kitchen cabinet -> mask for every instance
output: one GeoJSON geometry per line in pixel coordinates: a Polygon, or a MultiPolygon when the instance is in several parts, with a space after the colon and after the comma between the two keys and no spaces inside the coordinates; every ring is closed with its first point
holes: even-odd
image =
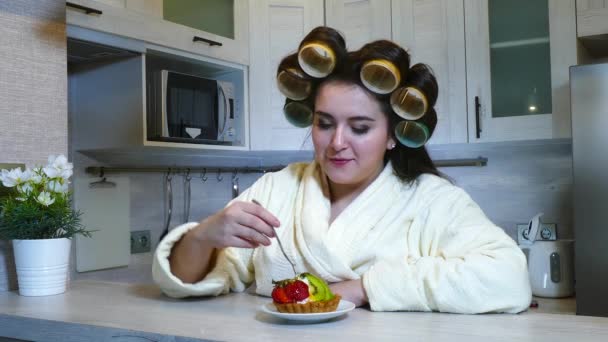
{"type": "Polygon", "coordinates": [[[568,84],[568,66],[576,64],[575,15],[574,3],[568,1],[546,0],[491,1],[467,0],[458,1],[436,0],[363,1],[329,0],[326,4],[326,22],[343,32],[347,38],[354,37],[355,45],[377,38],[391,39],[406,48],[411,53],[411,64],[426,63],[433,69],[439,85],[439,97],[435,108],[438,115],[438,125],[429,144],[436,144],[559,138],[570,137],[570,124],[568,84]]]}
{"type": "Polygon", "coordinates": [[[439,95],[435,107],[438,118],[438,122],[429,144],[467,143],[466,85],[464,21],[464,7],[462,1],[431,0],[400,0],[392,2],[392,39],[410,52],[411,64],[424,63],[431,67],[437,79],[439,88],[439,95]]]}
{"type": "Polygon", "coordinates": [[[602,0],[576,0],[577,33],[577,37],[585,37],[606,34],[608,34],[608,1],[602,0]]]}
{"type": "Polygon", "coordinates": [[[420,62],[428,64],[433,69],[438,80],[440,96],[436,105],[439,121],[430,144],[467,142],[466,96],[463,7],[462,1],[449,1],[441,0],[425,1],[403,0],[396,1],[376,0],[325,0],[326,25],[335,28],[345,35],[348,50],[359,49],[365,43],[379,39],[393,40],[411,52],[411,64],[420,62]]]}
{"type": "Polygon", "coordinates": [[[574,3],[569,1],[549,0],[486,1],[464,0],[466,56],[466,81],[469,142],[566,138],[571,136],[568,68],[576,63],[575,14],[574,3]]]}
{"type": "Polygon", "coordinates": [[[116,37],[82,29],[69,31],[71,36],[68,42],[68,53],[71,62],[68,71],[68,99],[70,116],[71,144],[75,151],[142,151],[142,147],[150,152],[154,150],[148,147],[189,150],[191,154],[195,149],[244,151],[249,149],[248,125],[249,115],[248,104],[247,67],[234,63],[222,62],[187,52],[169,49],[154,45],[147,45],[142,48],[139,42],[123,39],[121,43],[129,46],[123,49],[115,48],[116,37]],[[164,69],[209,79],[229,82],[233,85],[234,127],[239,133],[231,145],[207,144],[198,144],[194,139],[188,140],[158,139],[158,126],[162,121],[162,113],[160,105],[163,101],[161,74],[164,69]],[[92,38],[93,43],[83,38],[92,38]]]}
{"type": "Polygon", "coordinates": [[[363,44],[378,39],[388,39],[394,41],[410,52],[411,64],[424,63],[431,67],[438,81],[439,95],[435,108],[438,116],[438,123],[429,144],[461,143],[467,142],[466,81],[465,70],[464,6],[462,1],[430,0],[327,0],[326,5],[326,15],[327,25],[336,28],[345,35],[349,50],[360,48],[363,44]]]}
{"type": "Polygon", "coordinates": [[[66,20],[68,24],[139,40],[163,46],[245,65],[249,64],[249,33],[248,8],[251,2],[247,0],[211,0],[207,1],[177,0],[170,1],[158,0],[73,0],[69,2],[97,10],[97,13],[75,8],[68,5],[66,11],[66,20]]]}
{"type": "Polygon", "coordinates": [[[325,0],[325,11],[326,25],[337,29],[346,37],[347,50],[354,50],[358,49],[366,43],[374,40],[383,39],[391,39],[391,0],[325,0]]]}
{"type": "Polygon", "coordinates": [[[250,12],[250,64],[249,71],[250,135],[251,139],[250,144],[252,150],[311,150],[312,146],[309,136],[310,129],[302,128],[297,128],[289,123],[285,118],[282,110],[285,99],[276,86],[276,69],[281,59],[289,54],[297,51],[298,45],[305,35],[315,27],[323,25],[324,21],[323,12],[323,0],[257,0],[251,3],[250,12]]]}
{"type": "Polygon", "coordinates": [[[93,0],[96,2],[117,7],[132,10],[153,17],[162,18],[163,14],[163,0],[93,0]]]}

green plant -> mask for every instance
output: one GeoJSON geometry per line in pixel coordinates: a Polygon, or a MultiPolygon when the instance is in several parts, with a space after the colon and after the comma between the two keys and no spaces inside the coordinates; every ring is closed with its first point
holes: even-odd
{"type": "Polygon", "coordinates": [[[0,240],[70,238],[77,234],[90,236],[91,232],[85,229],[80,222],[80,213],[72,209],[68,190],[69,180],[73,172],[73,166],[67,160],[65,156],[61,155],[57,157],[50,156],[46,167],[27,168],[23,171],[19,168],[0,171],[0,180],[2,185],[12,190],[8,197],[2,199],[0,205],[0,240]]]}

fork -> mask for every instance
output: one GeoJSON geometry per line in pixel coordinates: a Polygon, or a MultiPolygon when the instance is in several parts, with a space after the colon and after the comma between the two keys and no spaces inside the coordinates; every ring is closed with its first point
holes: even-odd
{"type": "MultiPolygon", "coordinates": [[[[277,235],[275,231],[275,236],[279,245],[281,251],[283,255],[288,262],[290,264],[295,275],[297,276],[297,273],[295,269],[295,263],[292,262],[289,258],[286,253],[279,237],[278,234],[277,235]]],[[[263,207],[257,200],[253,199],[252,198],[252,202],[257,205],[258,205],[263,208],[263,207]]]]}

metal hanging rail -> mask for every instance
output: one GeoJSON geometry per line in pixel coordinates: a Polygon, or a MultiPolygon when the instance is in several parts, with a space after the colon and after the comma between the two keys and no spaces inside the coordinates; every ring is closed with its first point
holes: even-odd
{"type": "MultiPolygon", "coordinates": [[[[109,173],[132,172],[139,172],[164,173],[169,172],[175,174],[184,173],[241,173],[262,173],[279,171],[287,166],[283,165],[274,165],[276,166],[260,167],[186,167],[182,166],[178,167],[114,167],[94,166],[85,168],[86,173],[103,177],[103,175],[109,173]]],[[[468,166],[481,167],[486,166],[489,159],[482,157],[477,158],[463,159],[454,159],[434,160],[435,167],[464,167],[468,166]]]]}
{"type": "Polygon", "coordinates": [[[229,173],[234,172],[242,174],[243,173],[262,173],[279,171],[286,166],[280,165],[279,166],[259,167],[182,167],[184,166],[176,167],[102,167],[86,167],[85,172],[94,175],[98,175],[101,177],[105,174],[110,173],[133,172],[167,173],[168,172],[175,174],[184,173],[204,173],[202,172],[211,173],[229,173]]]}

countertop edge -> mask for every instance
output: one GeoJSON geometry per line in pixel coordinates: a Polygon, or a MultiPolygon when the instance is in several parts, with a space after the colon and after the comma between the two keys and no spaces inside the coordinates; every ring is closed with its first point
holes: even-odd
{"type": "Polygon", "coordinates": [[[119,342],[123,338],[130,341],[134,338],[139,338],[151,341],[176,342],[189,342],[214,341],[216,340],[201,339],[179,336],[172,336],[133,330],[118,328],[111,328],[102,326],[51,320],[33,318],[0,313],[0,337],[32,341],[64,342],[97,341],[114,341],[119,342]]]}

